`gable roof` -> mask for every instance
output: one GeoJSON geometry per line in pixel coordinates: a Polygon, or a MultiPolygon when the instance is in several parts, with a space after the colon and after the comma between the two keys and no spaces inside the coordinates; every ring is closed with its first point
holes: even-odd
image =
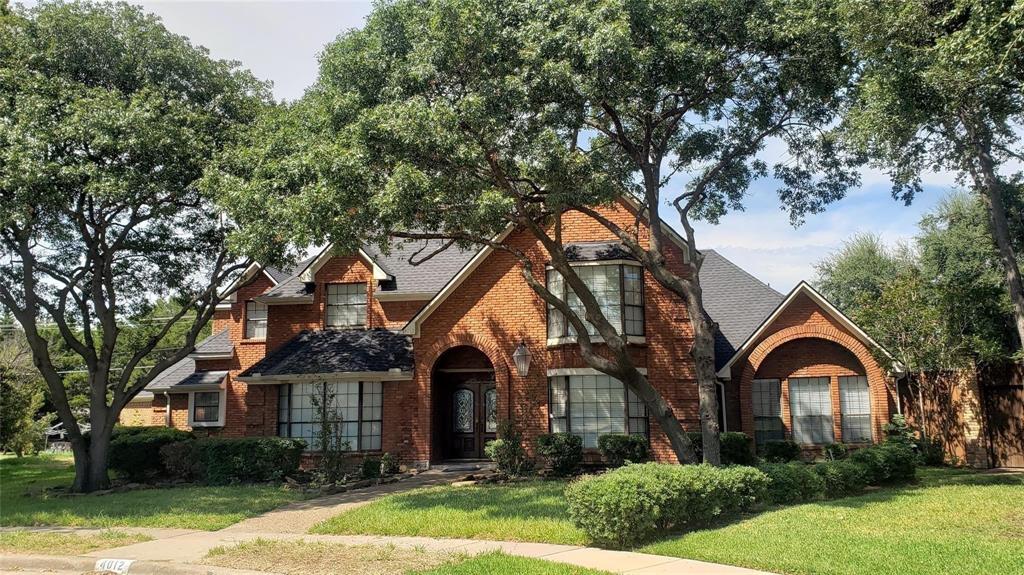
{"type": "Polygon", "coordinates": [[[769,316],[765,318],[754,332],[750,334],[725,364],[718,371],[718,377],[727,379],[731,377],[730,368],[737,360],[750,350],[778,317],[801,295],[806,295],[824,311],[846,329],[855,337],[867,346],[879,350],[893,361],[892,367],[893,371],[901,372],[903,368],[887,350],[879,344],[809,284],[805,281],[801,281],[772,312],[769,316]]]}
{"type": "Polygon", "coordinates": [[[188,356],[194,359],[227,359],[232,357],[234,349],[228,330],[226,328],[221,331],[208,337],[196,345],[194,351],[188,356]]]}
{"type": "Polygon", "coordinates": [[[282,380],[308,379],[328,375],[342,376],[351,375],[358,380],[372,374],[379,379],[409,379],[413,368],[412,338],[404,334],[384,329],[363,330],[305,330],[240,374],[237,378],[251,383],[274,382],[282,380]]]}
{"type": "Polygon", "coordinates": [[[704,311],[718,327],[715,336],[715,351],[716,369],[721,369],[749,337],[779,305],[784,300],[784,296],[715,251],[708,249],[702,251],[704,258],[700,273],[700,283],[702,288],[704,311]]]}
{"type": "Polygon", "coordinates": [[[210,384],[205,375],[197,379],[195,375],[203,374],[220,374],[216,382],[217,386],[228,372],[196,371],[196,359],[216,359],[233,357],[234,347],[230,340],[228,329],[212,335],[196,344],[195,351],[158,374],[144,389],[151,392],[165,392],[182,385],[194,385],[198,383],[210,384]]]}

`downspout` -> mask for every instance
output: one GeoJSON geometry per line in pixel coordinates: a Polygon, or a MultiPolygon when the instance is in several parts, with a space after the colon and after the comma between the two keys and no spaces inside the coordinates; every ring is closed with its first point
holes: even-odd
{"type": "Polygon", "coordinates": [[[171,416],[171,412],[170,399],[169,394],[165,391],[163,393],[165,400],[165,427],[172,427],[171,416]]]}

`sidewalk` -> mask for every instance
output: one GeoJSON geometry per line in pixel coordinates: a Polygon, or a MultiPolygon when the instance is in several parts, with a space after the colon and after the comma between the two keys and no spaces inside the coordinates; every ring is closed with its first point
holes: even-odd
{"type": "MultiPolygon", "coordinates": [[[[153,530],[118,528],[119,531],[144,532],[157,538],[151,541],[95,552],[76,558],[49,558],[67,563],[93,564],[99,558],[133,559],[140,562],[133,566],[132,574],[160,572],[159,565],[167,566],[164,574],[195,572],[191,564],[202,559],[212,548],[258,539],[315,541],[343,545],[372,545],[422,549],[435,552],[470,555],[499,551],[507,554],[540,559],[623,574],[640,575],[766,575],[762,572],[742,568],[655,555],[575,546],[538,543],[416,537],[312,535],[293,533],[247,532],[227,529],[215,532],[177,530],[162,537],[153,530]]],[[[29,561],[19,561],[18,555],[0,558],[0,570],[15,570],[40,558],[28,555],[29,561]]],[[[69,529],[65,528],[60,531],[87,534],[103,531],[95,528],[69,529]]],[[[232,570],[219,570],[203,565],[205,571],[227,574],[243,572],[232,570]]]]}

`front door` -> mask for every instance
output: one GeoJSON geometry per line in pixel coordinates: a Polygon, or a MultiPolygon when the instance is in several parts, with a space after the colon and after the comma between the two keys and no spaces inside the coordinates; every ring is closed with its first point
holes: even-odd
{"type": "Polygon", "coordinates": [[[452,385],[448,397],[448,415],[442,423],[448,439],[446,447],[446,457],[453,459],[480,459],[485,457],[483,449],[485,444],[496,437],[497,417],[497,395],[494,383],[489,381],[474,381],[470,380],[452,385]]]}

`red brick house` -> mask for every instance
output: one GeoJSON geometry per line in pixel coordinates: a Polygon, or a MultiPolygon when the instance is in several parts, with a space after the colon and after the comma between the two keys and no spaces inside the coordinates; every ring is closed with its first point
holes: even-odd
{"type": "MultiPolygon", "coordinates": [[[[407,260],[421,245],[397,243],[387,255],[369,246],[356,253],[335,253],[331,248],[287,271],[253,267],[244,279],[252,279],[216,312],[212,334],[191,356],[151,382],[152,404],[134,408],[132,417],[224,436],[279,435],[312,439],[315,430],[311,395],[315,390],[333,399],[341,429],[355,451],[394,453],[407,463],[423,466],[442,461],[483,458],[483,444],[494,435],[499,420],[512,419],[531,446],[536,435],[561,430],[580,435],[589,449],[604,432],[626,432],[647,435],[657,460],[674,460],[668,442],[637,399],[621,383],[585,366],[561,315],[547,308],[526,284],[514,256],[500,250],[446,251],[416,267],[407,260]],[[529,367],[523,372],[513,357],[529,353],[529,367]]],[[[838,441],[853,443],[878,440],[893,403],[885,369],[871,355],[878,345],[805,283],[785,297],[711,250],[707,252],[702,274],[706,311],[719,326],[716,348],[724,429],[749,433],[759,441],[791,437],[810,446],[838,441]]],[[[660,286],[594,220],[575,212],[564,217],[563,240],[571,259],[632,345],[634,359],[670,403],[687,429],[697,429],[698,398],[689,348],[692,340],[685,303],[660,286]]],[[[545,269],[546,251],[527,231],[509,229],[498,239],[528,255],[537,271],[545,269]]],[[[624,226],[636,221],[631,207],[624,204],[604,212],[624,226]]],[[[670,265],[682,266],[681,239],[673,235],[666,255],[670,265]]],[[[564,291],[559,274],[547,271],[548,286],[564,291]]]]}

